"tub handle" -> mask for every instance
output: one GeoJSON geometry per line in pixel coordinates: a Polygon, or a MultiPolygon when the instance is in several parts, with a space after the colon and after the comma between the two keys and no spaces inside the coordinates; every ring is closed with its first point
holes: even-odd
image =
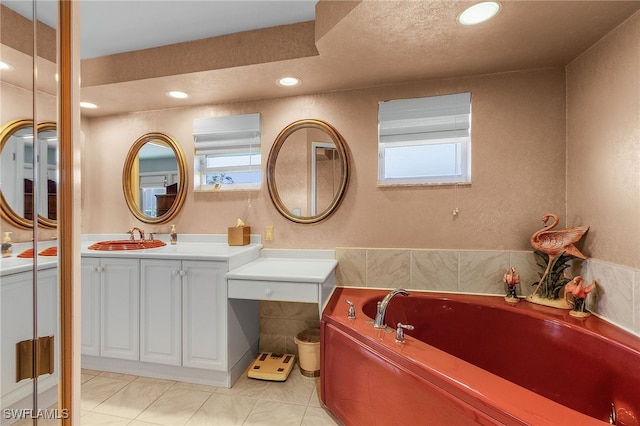
{"type": "Polygon", "coordinates": [[[356,317],[354,303],[347,299],[344,301],[349,305],[347,317],[349,319],[355,319],[356,317]]]}
{"type": "Polygon", "coordinates": [[[406,324],[401,324],[403,323],[399,322],[397,324],[395,343],[404,343],[405,341],[404,330],[413,330],[416,328],[412,325],[406,324]]]}

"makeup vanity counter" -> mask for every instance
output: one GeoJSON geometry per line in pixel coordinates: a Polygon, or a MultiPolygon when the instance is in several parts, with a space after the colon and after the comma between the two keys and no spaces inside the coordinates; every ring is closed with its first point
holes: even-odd
{"type": "Polygon", "coordinates": [[[333,250],[262,250],[260,258],[230,271],[226,274],[228,289],[228,298],[233,299],[260,300],[268,300],[294,302],[317,303],[319,307],[319,317],[335,286],[335,270],[338,264],[333,250]]]}

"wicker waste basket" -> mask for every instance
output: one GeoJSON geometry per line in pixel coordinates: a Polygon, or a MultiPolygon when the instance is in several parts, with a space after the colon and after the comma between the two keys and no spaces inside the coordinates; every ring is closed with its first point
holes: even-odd
{"type": "Polygon", "coordinates": [[[303,375],[307,377],[318,377],[320,374],[320,329],[307,329],[297,334],[294,340],[298,348],[298,361],[300,370],[303,375]]]}

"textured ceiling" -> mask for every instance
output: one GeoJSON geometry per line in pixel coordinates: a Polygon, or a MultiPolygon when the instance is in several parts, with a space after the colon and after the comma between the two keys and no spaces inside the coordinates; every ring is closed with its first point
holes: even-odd
{"type": "Polygon", "coordinates": [[[88,116],[106,115],[123,112],[201,104],[221,103],[359,88],[413,81],[548,67],[564,66],[634,13],[640,9],[640,1],[503,1],[500,13],[492,20],[477,26],[463,27],[456,22],[457,14],[474,2],[450,1],[321,1],[316,5],[315,20],[280,26],[82,60],[82,99],[99,104],[101,109],[83,112],[88,116]],[[300,87],[285,89],[275,85],[276,78],[293,74],[304,80],[300,87]],[[163,95],[167,90],[182,90],[192,95],[188,100],[174,100],[163,95]]]}

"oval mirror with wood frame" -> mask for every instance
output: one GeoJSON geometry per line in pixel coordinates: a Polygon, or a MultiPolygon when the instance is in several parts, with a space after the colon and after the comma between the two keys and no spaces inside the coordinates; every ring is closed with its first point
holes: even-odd
{"type": "Polygon", "coordinates": [[[328,218],[335,212],[345,195],[349,180],[349,156],[347,144],[338,131],[327,122],[316,119],[303,119],[290,124],[279,133],[270,151],[267,166],[267,185],[271,199],[278,211],[285,217],[293,222],[307,224],[319,222],[328,218]]]}
{"type": "Polygon", "coordinates": [[[1,169],[0,213],[5,220],[18,228],[27,229],[33,227],[34,205],[37,206],[37,221],[42,227],[53,229],[57,227],[57,182],[58,178],[57,127],[55,122],[48,121],[38,124],[35,137],[38,143],[34,143],[33,119],[18,119],[5,124],[0,131],[0,153],[1,169]],[[37,151],[35,158],[41,159],[36,163],[37,175],[34,171],[34,164],[33,160],[35,151],[37,151]]]}
{"type": "Polygon", "coordinates": [[[154,224],[166,223],[176,216],[183,206],[187,192],[187,172],[188,168],[184,152],[178,143],[171,137],[163,133],[153,132],[144,135],[137,139],[129,150],[123,169],[123,190],[127,206],[135,217],[143,223],[154,224]]]}

